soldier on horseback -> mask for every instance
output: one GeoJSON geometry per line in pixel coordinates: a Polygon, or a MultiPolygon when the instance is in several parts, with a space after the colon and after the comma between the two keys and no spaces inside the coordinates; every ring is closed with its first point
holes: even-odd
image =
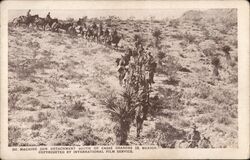
{"type": "Polygon", "coordinates": [[[108,41],[108,40],[110,33],[108,28],[106,28],[104,32],[104,40],[106,44],[108,41]]]}
{"type": "Polygon", "coordinates": [[[151,54],[151,52],[147,52],[146,68],[147,72],[148,70],[148,75],[146,76],[148,81],[150,84],[153,83],[155,82],[153,80],[156,67],[157,64],[154,60],[154,58],[151,54]]]}
{"type": "Polygon", "coordinates": [[[52,19],[50,15],[50,13],[49,11],[46,17],[46,21],[47,19],[48,21],[52,19]]]}
{"type": "Polygon", "coordinates": [[[116,28],[113,33],[113,36],[117,36],[118,33],[116,28]]]}
{"type": "Polygon", "coordinates": [[[96,22],[93,22],[92,27],[95,31],[97,28],[98,28],[96,22]]]}
{"type": "Polygon", "coordinates": [[[104,33],[105,37],[109,36],[109,32],[110,33],[108,28],[106,28],[104,33]]]}
{"type": "Polygon", "coordinates": [[[31,12],[30,8],[27,13],[27,17],[30,17],[31,16],[30,12],[31,12]]]}

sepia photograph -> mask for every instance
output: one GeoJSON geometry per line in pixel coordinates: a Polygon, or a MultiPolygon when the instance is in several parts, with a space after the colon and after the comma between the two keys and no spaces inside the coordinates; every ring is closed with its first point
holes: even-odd
{"type": "Polygon", "coordinates": [[[66,8],[35,8],[26,7],[7,10],[7,71],[7,116],[7,147],[41,147],[52,146],[56,147],[65,146],[77,147],[86,146],[127,146],[153,146],[158,149],[239,149],[239,56],[239,11],[237,7],[220,8],[216,7],[206,8],[185,7],[179,8],[125,8],[121,9],[113,8],[66,8]]]}

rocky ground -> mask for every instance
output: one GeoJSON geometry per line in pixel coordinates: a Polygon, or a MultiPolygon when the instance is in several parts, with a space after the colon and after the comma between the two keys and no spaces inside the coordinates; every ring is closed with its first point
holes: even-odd
{"type": "MultiPolygon", "coordinates": [[[[9,26],[8,76],[9,102],[9,113],[8,117],[9,127],[9,146],[51,145],[115,145],[115,136],[113,132],[114,123],[110,119],[103,102],[112,92],[119,93],[122,89],[119,83],[115,59],[120,57],[121,53],[103,45],[88,41],[80,37],[75,37],[62,33],[55,33],[48,31],[41,31],[30,28],[16,27],[9,26]]],[[[144,20],[117,20],[115,23],[119,31],[125,35],[119,46],[132,46],[133,35],[139,33],[146,37],[147,41],[153,43],[154,39],[150,29],[160,28],[162,35],[161,43],[165,56],[166,66],[157,72],[152,94],[161,97],[163,107],[160,111],[152,115],[145,121],[141,138],[136,138],[136,127],[132,125],[128,143],[132,145],[147,145],[159,143],[159,132],[165,135],[160,141],[168,147],[176,140],[182,140],[185,134],[191,130],[190,125],[195,123],[200,133],[205,137],[209,137],[214,148],[237,147],[238,137],[237,88],[238,84],[237,77],[237,22],[234,18],[237,14],[232,10],[209,10],[204,12],[192,11],[188,12],[178,19],[161,21],[155,20],[148,21],[144,20]],[[211,55],[216,53],[220,56],[221,66],[219,70],[220,77],[212,77],[211,55]],[[227,44],[232,48],[230,62],[226,60],[224,52],[220,49],[222,44],[227,44]],[[170,82],[170,77],[175,80],[170,82]]]]}

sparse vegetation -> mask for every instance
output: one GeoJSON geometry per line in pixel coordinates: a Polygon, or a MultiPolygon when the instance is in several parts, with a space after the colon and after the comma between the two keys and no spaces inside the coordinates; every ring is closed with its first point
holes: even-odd
{"type": "Polygon", "coordinates": [[[180,67],[180,63],[179,65],[178,60],[176,57],[170,56],[169,55],[167,56],[163,59],[161,63],[163,64],[159,67],[158,68],[158,72],[161,73],[166,74],[169,79],[169,81],[173,82],[177,80],[177,73],[180,67]]]}
{"type": "Polygon", "coordinates": [[[18,140],[21,136],[21,129],[19,127],[15,126],[8,126],[8,134],[9,146],[14,146],[18,145],[18,140]]]}
{"type": "Polygon", "coordinates": [[[135,109],[136,109],[135,102],[133,99],[133,95],[130,93],[126,91],[127,92],[124,92],[121,98],[117,97],[114,97],[112,94],[106,101],[106,106],[108,110],[106,111],[111,114],[111,118],[116,124],[114,128],[114,132],[116,136],[116,144],[119,145],[127,145],[127,140],[130,128],[130,126],[134,119],[135,109]]]}
{"type": "Polygon", "coordinates": [[[13,109],[17,109],[17,106],[16,105],[19,99],[20,99],[20,95],[19,94],[11,93],[10,93],[8,97],[8,106],[10,110],[13,109]]]}
{"type": "Polygon", "coordinates": [[[162,32],[161,31],[160,29],[156,28],[152,34],[155,39],[155,47],[159,48],[160,41],[162,32]]]}
{"type": "Polygon", "coordinates": [[[181,24],[180,23],[178,19],[174,19],[169,21],[169,25],[170,27],[179,28],[177,27],[181,24]]]}

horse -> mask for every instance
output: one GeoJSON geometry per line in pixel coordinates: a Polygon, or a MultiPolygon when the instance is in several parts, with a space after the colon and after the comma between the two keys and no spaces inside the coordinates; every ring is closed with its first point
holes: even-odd
{"type": "Polygon", "coordinates": [[[98,33],[99,35],[99,29],[98,28],[94,29],[93,27],[93,38],[94,42],[96,40],[97,43],[99,40],[98,33]]]}
{"type": "Polygon", "coordinates": [[[68,32],[68,31],[71,26],[73,26],[73,23],[59,23],[58,28],[65,31],[67,34],[68,32]]]}
{"type": "Polygon", "coordinates": [[[103,27],[99,27],[98,32],[98,36],[97,34],[98,40],[99,43],[103,41],[101,40],[104,40],[103,35],[104,37],[104,32],[102,28],[103,27]]]}
{"type": "Polygon", "coordinates": [[[107,44],[109,40],[110,36],[109,33],[110,33],[108,29],[107,27],[103,34],[104,44],[107,44]]]}
{"type": "Polygon", "coordinates": [[[83,26],[82,27],[81,33],[82,37],[85,37],[86,39],[87,28],[86,24],[83,26]]]}
{"type": "Polygon", "coordinates": [[[86,27],[86,23],[87,17],[83,17],[85,18],[79,18],[77,22],[76,21],[77,25],[81,26],[85,25],[86,27]]]}
{"type": "Polygon", "coordinates": [[[18,26],[16,25],[20,26],[20,25],[25,23],[26,19],[26,16],[20,16],[18,17],[13,19],[12,24],[13,22],[14,27],[18,26]]]}
{"type": "Polygon", "coordinates": [[[79,34],[82,35],[83,27],[78,25],[75,27],[74,27],[76,31],[76,34],[79,35],[79,34]]]}
{"type": "Polygon", "coordinates": [[[89,27],[87,27],[86,35],[86,39],[88,39],[92,36],[93,32],[92,34],[92,29],[89,27]]]}
{"type": "Polygon", "coordinates": [[[92,38],[91,39],[93,42],[95,39],[98,40],[98,30],[96,29],[91,28],[93,27],[88,27],[86,33],[87,40],[88,39],[92,38]]]}
{"type": "Polygon", "coordinates": [[[27,17],[25,24],[29,27],[31,23],[33,25],[34,24],[36,19],[40,17],[38,15],[34,15],[32,16],[27,17]]]}
{"type": "Polygon", "coordinates": [[[51,30],[52,24],[56,22],[57,24],[59,22],[57,18],[53,19],[50,19],[46,18],[46,25],[50,25],[49,26],[51,30]]]}
{"type": "Polygon", "coordinates": [[[59,32],[60,23],[54,22],[51,27],[51,31],[54,32],[59,32]]]}
{"type": "Polygon", "coordinates": [[[82,35],[83,37],[86,36],[87,27],[86,23],[87,17],[86,16],[82,18],[79,18],[77,22],[76,23],[77,27],[76,28],[77,33],[82,35]]]}
{"type": "Polygon", "coordinates": [[[38,17],[37,19],[36,17],[35,24],[36,26],[39,30],[39,26],[41,26],[45,32],[46,21],[45,18],[42,18],[38,17]]]}
{"type": "Polygon", "coordinates": [[[110,35],[112,36],[108,38],[107,43],[108,45],[112,46],[112,44],[114,44],[116,49],[117,47],[118,49],[118,44],[123,37],[123,35],[119,35],[118,34],[114,35],[110,35]]]}
{"type": "Polygon", "coordinates": [[[35,20],[40,17],[38,15],[34,15],[29,17],[23,16],[19,16],[21,17],[16,18],[12,21],[15,27],[18,25],[19,27],[22,23],[23,24],[27,26],[30,26],[30,24],[34,24],[35,20]]]}
{"type": "Polygon", "coordinates": [[[72,36],[77,36],[77,32],[74,26],[70,26],[68,29],[68,33],[72,36]]]}

